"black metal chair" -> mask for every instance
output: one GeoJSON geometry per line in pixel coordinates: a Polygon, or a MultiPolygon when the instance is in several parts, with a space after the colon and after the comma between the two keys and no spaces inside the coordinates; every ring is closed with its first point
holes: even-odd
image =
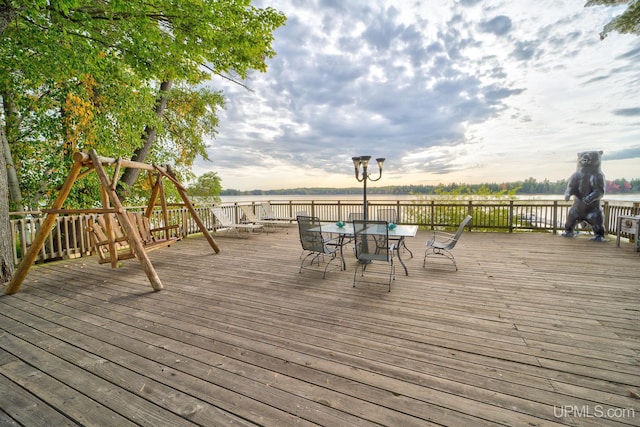
{"type": "Polygon", "coordinates": [[[455,247],[468,223],[472,220],[472,216],[468,215],[459,226],[456,233],[452,234],[434,230],[431,239],[426,242],[427,249],[426,249],[423,262],[423,269],[426,265],[426,260],[429,255],[440,255],[450,259],[453,263],[457,271],[458,269],[456,261],[451,251],[455,247]]]}
{"type": "MultiPolygon", "coordinates": [[[[321,229],[321,224],[319,218],[310,216],[298,216],[297,219],[301,244],[303,249],[307,253],[302,260],[299,272],[301,273],[303,269],[308,269],[317,270],[314,265],[320,267],[321,263],[325,263],[323,274],[323,278],[325,278],[330,265],[337,258],[341,250],[341,239],[324,238],[321,229]],[[327,262],[325,256],[329,258],[327,262]]],[[[338,269],[345,269],[341,259],[338,269]]]]}
{"type": "Polygon", "coordinates": [[[388,222],[375,220],[353,220],[354,232],[354,238],[357,263],[354,274],[353,285],[355,287],[358,280],[358,270],[360,274],[361,281],[364,281],[365,270],[371,274],[375,274],[388,276],[388,291],[391,291],[391,284],[395,277],[395,270],[393,253],[396,247],[389,242],[388,229],[388,222]],[[379,269],[371,266],[375,263],[386,263],[389,268],[387,273],[386,269],[379,269]]]}
{"type": "MultiPolygon", "coordinates": [[[[386,221],[389,223],[398,224],[398,213],[397,209],[393,208],[381,208],[376,211],[377,216],[377,220],[386,221]]],[[[401,249],[406,250],[410,255],[413,259],[413,253],[406,245],[404,239],[391,237],[391,241],[394,242],[397,251],[401,249]]]]}

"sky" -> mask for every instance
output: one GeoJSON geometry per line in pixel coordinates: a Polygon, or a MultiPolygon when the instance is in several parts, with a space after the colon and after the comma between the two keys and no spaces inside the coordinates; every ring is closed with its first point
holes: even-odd
{"type": "MultiPolygon", "coordinates": [[[[368,186],[498,183],[535,179],[539,181],[567,179],[575,170],[578,151],[603,150],[602,169],[607,179],[640,179],[640,36],[612,34],[601,41],[599,34],[606,22],[623,11],[625,7],[584,7],[586,0],[253,0],[254,7],[273,7],[288,16],[286,24],[274,32],[275,57],[267,60],[267,73],[254,72],[241,86],[214,77],[209,84],[225,93],[226,107],[220,113],[219,133],[208,140],[210,161],[198,160],[193,171],[198,175],[213,171],[221,178],[223,189],[260,190],[311,187],[341,188],[362,186],[355,180],[352,156],[385,157],[382,178],[368,186]]],[[[368,168],[372,178],[380,176],[375,162],[368,168]]]]}

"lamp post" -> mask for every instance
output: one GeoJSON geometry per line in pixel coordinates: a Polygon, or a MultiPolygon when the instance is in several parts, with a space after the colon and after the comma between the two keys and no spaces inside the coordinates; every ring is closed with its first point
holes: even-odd
{"type": "Polygon", "coordinates": [[[355,170],[355,176],[358,182],[364,182],[363,199],[363,203],[364,213],[363,218],[366,222],[368,219],[367,186],[367,181],[377,181],[381,178],[383,165],[385,158],[377,158],[376,161],[378,165],[379,169],[379,176],[373,180],[367,170],[369,162],[372,156],[360,156],[358,157],[352,157],[353,162],[355,170]],[[360,169],[362,166],[362,173],[360,173],[360,169]]]}

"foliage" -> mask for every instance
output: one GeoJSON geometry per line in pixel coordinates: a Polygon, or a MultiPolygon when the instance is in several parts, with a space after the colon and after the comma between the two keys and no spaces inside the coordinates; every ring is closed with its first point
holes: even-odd
{"type": "Polygon", "coordinates": [[[216,202],[220,202],[221,200],[219,196],[222,189],[221,179],[219,177],[216,172],[208,172],[198,177],[195,183],[188,187],[188,195],[195,200],[202,203],[209,204],[216,202]]]}
{"type": "MultiPolygon", "coordinates": [[[[523,181],[503,183],[461,184],[456,183],[448,184],[440,184],[436,186],[416,185],[406,185],[375,187],[371,187],[367,189],[368,194],[384,194],[395,195],[418,194],[430,195],[443,194],[492,194],[496,195],[501,194],[507,196],[527,194],[535,195],[550,194],[562,195],[566,189],[567,179],[552,182],[546,179],[540,182],[533,178],[529,178],[523,181]]],[[[329,188],[316,187],[312,188],[298,188],[286,189],[241,191],[233,189],[222,190],[221,195],[304,195],[333,194],[339,195],[348,194],[362,194],[362,187],[338,188],[329,188]]],[[[627,180],[623,178],[607,182],[617,184],[618,189],[614,186],[608,186],[607,194],[640,192],[640,179],[627,180]]]]}
{"type": "Polygon", "coordinates": [[[611,6],[628,5],[626,10],[621,14],[617,16],[607,23],[600,34],[601,39],[605,39],[610,32],[615,31],[624,34],[640,34],[640,0],[588,0],[585,5],[586,7],[595,6],[611,6]]]}
{"type": "Polygon", "coordinates": [[[412,221],[419,223],[430,223],[443,226],[460,224],[469,212],[468,204],[470,199],[486,200],[492,202],[481,209],[476,207],[473,211],[474,222],[481,224],[494,224],[498,227],[507,227],[510,223],[510,207],[508,202],[515,199],[516,194],[523,186],[509,188],[505,185],[499,190],[493,190],[487,185],[481,185],[474,190],[464,184],[455,188],[446,191],[442,185],[436,189],[435,193],[440,201],[437,205],[430,206],[430,209],[424,209],[424,204],[428,197],[420,194],[415,202],[416,207],[411,215],[412,221]]]}
{"type": "MultiPolygon", "coordinates": [[[[266,71],[266,59],[276,55],[271,46],[274,30],[285,22],[285,16],[271,8],[259,9],[251,6],[249,0],[137,0],[108,2],[89,0],[1,0],[0,5],[0,96],[3,102],[0,112],[0,126],[3,120],[26,205],[33,208],[48,204],[65,177],[74,151],[94,148],[101,156],[130,158],[142,144],[144,128],[151,127],[159,133],[147,163],[173,164],[180,178],[189,178],[191,166],[196,156],[206,157],[204,136],[214,136],[218,123],[217,110],[223,106],[223,94],[205,85],[212,75],[247,77],[252,70],[266,71]],[[161,83],[169,80],[174,82],[165,116],[160,117],[154,112],[161,83]]],[[[89,179],[80,189],[73,188],[69,205],[84,206],[100,200],[95,183],[89,179]]],[[[136,190],[129,193],[136,200],[142,193],[144,184],[136,183],[136,190]]]]}

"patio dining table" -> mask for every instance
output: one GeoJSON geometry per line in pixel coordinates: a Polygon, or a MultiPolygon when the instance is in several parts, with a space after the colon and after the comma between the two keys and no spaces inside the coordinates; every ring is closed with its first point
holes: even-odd
{"type": "MultiPolygon", "coordinates": [[[[415,237],[418,230],[418,225],[396,225],[396,227],[387,230],[389,239],[394,239],[398,241],[396,248],[398,258],[404,269],[406,275],[408,276],[408,270],[401,256],[400,248],[406,248],[413,258],[413,253],[405,246],[405,237],[415,237]]],[[[339,236],[340,255],[342,259],[342,264],[346,269],[346,264],[342,249],[346,239],[354,238],[354,228],[353,223],[346,223],[341,227],[336,224],[338,223],[323,223],[318,227],[312,228],[311,231],[319,231],[332,234],[338,234],[339,236]]],[[[370,234],[379,234],[376,227],[372,227],[370,234]]]]}

